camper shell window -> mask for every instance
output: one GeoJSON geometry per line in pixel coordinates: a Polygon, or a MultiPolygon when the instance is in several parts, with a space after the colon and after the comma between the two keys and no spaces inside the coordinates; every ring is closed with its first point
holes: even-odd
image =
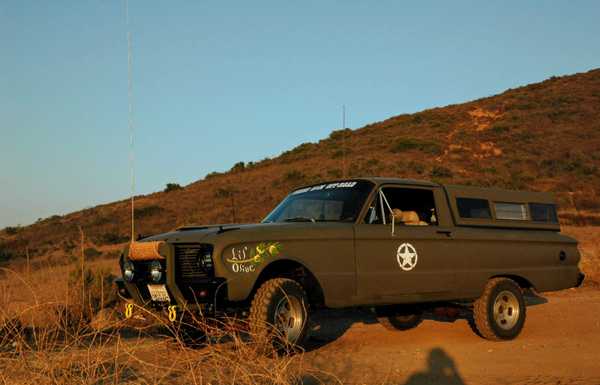
{"type": "Polygon", "coordinates": [[[556,205],[552,204],[534,203],[529,204],[530,213],[532,221],[539,222],[558,223],[558,221],[556,205]]]}
{"type": "Polygon", "coordinates": [[[457,198],[456,201],[459,214],[461,218],[480,219],[490,219],[492,218],[488,200],[483,199],[471,198],[457,198]]]}
{"type": "Polygon", "coordinates": [[[522,203],[495,202],[494,207],[496,219],[505,220],[528,220],[526,205],[522,203]]]}

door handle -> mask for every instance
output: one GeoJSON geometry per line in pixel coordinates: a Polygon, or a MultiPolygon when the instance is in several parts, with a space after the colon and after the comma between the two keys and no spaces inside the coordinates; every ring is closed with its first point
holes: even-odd
{"type": "Polygon", "coordinates": [[[453,236],[452,235],[452,231],[450,230],[437,230],[438,235],[439,234],[443,234],[449,237],[453,236]]]}

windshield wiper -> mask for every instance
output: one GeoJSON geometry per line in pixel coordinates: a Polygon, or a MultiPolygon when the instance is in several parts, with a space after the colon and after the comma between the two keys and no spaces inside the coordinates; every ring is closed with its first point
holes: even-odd
{"type": "Polygon", "coordinates": [[[298,217],[285,218],[284,222],[315,222],[317,221],[313,218],[311,217],[307,217],[298,216],[298,217]]]}

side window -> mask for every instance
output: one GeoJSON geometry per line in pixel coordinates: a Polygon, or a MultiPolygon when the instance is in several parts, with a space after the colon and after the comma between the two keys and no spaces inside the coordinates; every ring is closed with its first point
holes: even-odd
{"type": "Polygon", "coordinates": [[[558,220],[556,206],[557,205],[551,204],[530,203],[529,206],[531,218],[532,221],[541,222],[558,223],[558,220]]]}
{"type": "Polygon", "coordinates": [[[472,219],[491,219],[491,212],[488,200],[483,199],[471,198],[457,198],[456,202],[459,214],[461,218],[472,219]]]}
{"type": "Polygon", "coordinates": [[[496,215],[496,219],[507,220],[527,220],[527,212],[526,205],[522,203],[509,203],[495,202],[494,207],[496,215]]]}
{"type": "Polygon", "coordinates": [[[370,205],[364,223],[375,224],[391,223],[392,219],[398,225],[429,226],[438,224],[437,215],[437,211],[435,205],[433,190],[414,188],[404,188],[388,187],[381,190],[385,198],[382,202],[381,193],[376,197],[370,205]]]}

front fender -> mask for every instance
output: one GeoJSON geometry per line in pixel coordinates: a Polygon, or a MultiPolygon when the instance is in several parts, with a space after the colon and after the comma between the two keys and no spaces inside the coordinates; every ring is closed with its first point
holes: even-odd
{"type": "MultiPolygon", "coordinates": [[[[284,250],[282,241],[266,241],[263,242],[236,243],[223,248],[219,256],[219,275],[225,277],[228,283],[228,296],[230,301],[242,301],[248,299],[254,288],[256,282],[264,270],[273,263],[280,260],[286,260],[295,262],[311,270],[311,266],[307,265],[306,261],[302,260],[294,255],[293,250],[284,250]],[[261,250],[268,250],[262,253],[261,250]]],[[[289,242],[286,243],[289,249],[289,242]]]]}

